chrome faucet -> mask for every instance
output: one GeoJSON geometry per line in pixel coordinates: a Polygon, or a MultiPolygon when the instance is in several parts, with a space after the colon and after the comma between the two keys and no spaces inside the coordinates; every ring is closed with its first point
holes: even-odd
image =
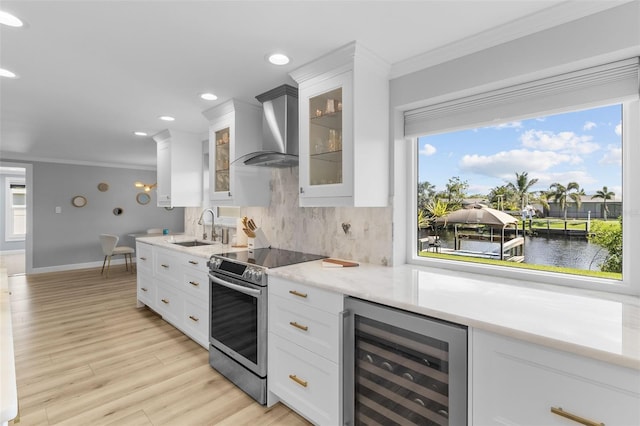
{"type": "Polygon", "coordinates": [[[207,240],[206,225],[203,220],[205,213],[210,212],[211,214],[212,219],[211,230],[211,239],[212,241],[216,241],[217,236],[218,236],[215,231],[215,215],[214,211],[210,208],[203,210],[197,223],[203,226],[203,240],[207,240]]]}

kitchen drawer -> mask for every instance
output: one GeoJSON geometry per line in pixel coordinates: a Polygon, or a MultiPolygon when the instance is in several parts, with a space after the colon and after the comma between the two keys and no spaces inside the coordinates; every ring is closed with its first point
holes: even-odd
{"type": "Polygon", "coordinates": [[[296,302],[272,294],[269,299],[269,331],[277,334],[308,350],[332,361],[337,362],[340,355],[339,334],[341,325],[339,316],[335,314],[296,302]]]}
{"type": "Polygon", "coordinates": [[[183,309],[183,305],[184,295],[170,285],[163,282],[157,282],[156,311],[167,321],[176,326],[179,322],[181,318],[181,313],[183,309]]]}
{"type": "Polygon", "coordinates": [[[317,355],[290,342],[273,333],[269,333],[268,357],[269,355],[268,380],[269,391],[275,394],[286,404],[316,424],[323,425],[340,425],[340,408],[342,395],[340,385],[339,369],[337,364],[317,355]]]}
{"type": "Polygon", "coordinates": [[[207,265],[208,259],[191,255],[185,254],[182,255],[180,260],[182,265],[190,269],[195,272],[201,272],[208,273],[209,269],[207,265]]]}
{"type": "Polygon", "coordinates": [[[184,330],[189,336],[203,347],[208,348],[208,323],[209,319],[208,312],[208,301],[195,299],[187,296],[184,300],[184,304],[182,314],[182,326],[184,330]]]}
{"type": "Polygon", "coordinates": [[[206,302],[209,300],[209,281],[208,274],[196,271],[192,271],[188,269],[183,269],[181,284],[181,288],[190,295],[206,302]]]}
{"type": "Polygon", "coordinates": [[[151,275],[146,273],[141,273],[141,271],[138,271],[137,278],[137,299],[146,305],[155,310],[156,306],[156,285],[151,275]]]}
{"type": "Polygon", "coordinates": [[[298,302],[306,306],[311,306],[323,310],[337,314],[343,310],[344,299],[343,295],[325,290],[315,287],[286,280],[279,277],[269,276],[269,294],[279,296],[292,301],[298,302]]]}
{"type": "Polygon", "coordinates": [[[181,276],[181,267],[179,257],[176,253],[167,250],[157,249],[154,261],[154,271],[155,277],[168,282],[178,283],[181,276]]]}
{"type": "Polygon", "coordinates": [[[151,245],[143,243],[136,243],[136,265],[137,271],[148,272],[151,276],[153,269],[153,248],[151,245]]]}
{"type": "Polygon", "coordinates": [[[552,407],[563,409],[565,413],[571,413],[599,424],[614,425],[640,425],[640,371],[613,365],[592,359],[484,332],[473,330],[473,417],[475,425],[565,425],[578,424],[550,411],[552,407]]]}

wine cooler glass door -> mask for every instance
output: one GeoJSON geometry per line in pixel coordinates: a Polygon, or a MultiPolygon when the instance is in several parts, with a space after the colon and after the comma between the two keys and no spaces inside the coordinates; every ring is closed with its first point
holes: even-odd
{"type": "Polygon", "coordinates": [[[466,425],[467,411],[467,377],[466,328],[413,314],[359,301],[348,310],[351,315],[346,332],[345,351],[353,354],[345,360],[345,382],[351,382],[345,392],[345,424],[362,425],[412,424],[427,425],[466,425]]]}

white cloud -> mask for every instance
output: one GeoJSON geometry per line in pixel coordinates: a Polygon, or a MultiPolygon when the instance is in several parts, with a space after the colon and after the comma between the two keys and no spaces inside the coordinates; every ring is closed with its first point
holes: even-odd
{"type": "Polygon", "coordinates": [[[615,134],[619,136],[621,136],[622,132],[622,123],[618,123],[615,127],[615,134]]]}
{"type": "Polygon", "coordinates": [[[593,129],[597,127],[597,124],[593,122],[589,121],[588,121],[584,124],[583,129],[583,130],[588,131],[593,129]]]}
{"type": "Polygon", "coordinates": [[[577,182],[582,187],[598,182],[594,178],[585,171],[575,170],[568,171],[549,173],[540,173],[535,176],[539,179],[537,187],[547,188],[552,184],[557,182],[566,185],[570,182],[577,182]]]}
{"type": "Polygon", "coordinates": [[[592,136],[582,135],[584,136],[577,135],[573,132],[563,132],[555,133],[547,131],[535,130],[528,130],[520,137],[522,144],[525,148],[545,150],[546,151],[555,151],[575,155],[579,155],[588,154],[598,150],[600,147],[597,143],[591,142],[592,136]]]}
{"type": "Polygon", "coordinates": [[[427,143],[425,143],[425,144],[419,153],[421,155],[430,156],[436,153],[436,151],[437,151],[435,147],[427,143]]]}
{"type": "Polygon", "coordinates": [[[572,156],[549,151],[533,151],[521,149],[519,150],[503,151],[489,156],[481,155],[466,155],[460,160],[459,167],[462,172],[468,172],[486,176],[495,177],[510,181],[514,179],[516,173],[525,170],[529,173],[529,178],[537,178],[536,172],[545,171],[559,164],[572,161],[572,156]]]}
{"type": "Polygon", "coordinates": [[[523,127],[521,121],[514,121],[512,122],[504,123],[497,125],[493,126],[489,126],[489,128],[501,130],[499,129],[506,129],[513,128],[518,129],[523,127]]]}
{"type": "Polygon", "coordinates": [[[599,164],[611,164],[615,165],[622,166],[622,148],[618,146],[614,145],[608,145],[606,151],[602,157],[599,161],[599,164]]]}

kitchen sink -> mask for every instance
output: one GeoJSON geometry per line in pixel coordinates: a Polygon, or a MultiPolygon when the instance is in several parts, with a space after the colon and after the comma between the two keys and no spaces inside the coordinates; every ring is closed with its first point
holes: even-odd
{"type": "Polygon", "coordinates": [[[190,240],[192,241],[187,241],[177,242],[171,243],[178,245],[186,247],[191,247],[204,246],[216,244],[216,242],[208,242],[196,240],[190,240]]]}

